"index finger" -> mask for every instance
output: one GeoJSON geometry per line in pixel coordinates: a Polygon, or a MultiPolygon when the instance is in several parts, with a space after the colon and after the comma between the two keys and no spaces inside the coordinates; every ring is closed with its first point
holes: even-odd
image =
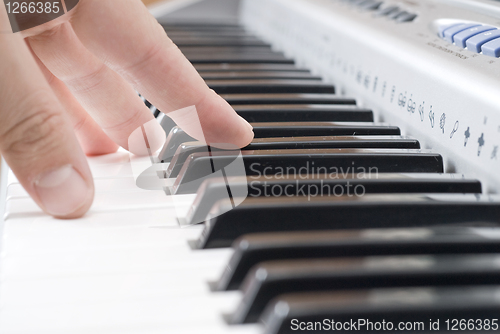
{"type": "Polygon", "coordinates": [[[167,114],[173,111],[195,106],[205,139],[199,138],[197,122],[190,117],[181,117],[178,112],[170,115],[188,133],[208,143],[221,143],[234,144],[241,147],[249,144],[253,137],[252,127],[244,120],[236,114],[232,107],[218,95],[211,91],[191,64],[168,37],[163,29],[149,13],[140,0],[81,0],[75,11],[71,22],[76,33],[85,46],[134,85],[137,90],[158,108],[167,114]]]}

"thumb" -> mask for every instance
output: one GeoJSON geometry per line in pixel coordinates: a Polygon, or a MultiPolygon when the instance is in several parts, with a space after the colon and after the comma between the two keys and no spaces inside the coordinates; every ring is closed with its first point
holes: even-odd
{"type": "Polygon", "coordinates": [[[94,193],[94,188],[89,166],[61,106],[36,64],[22,38],[18,34],[0,34],[0,151],[22,185],[42,209],[47,213],[60,218],[75,218],[81,216],[90,208],[94,193]]]}

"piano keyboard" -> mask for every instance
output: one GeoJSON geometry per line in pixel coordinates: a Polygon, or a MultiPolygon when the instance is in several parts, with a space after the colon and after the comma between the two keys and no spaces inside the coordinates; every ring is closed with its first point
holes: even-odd
{"type": "Polygon", "coordinates": [[[175,187],[164,190],[144,190],[136,186],[131,163],[150,160],[131,156],[123,151],[105,156],[88,158],[96,184],[96,201],[87,216],[73,221],[59,221],[43,214],[9,171],[1,256],[0,333],[159,333],[276,334],[309,332],[338,328],[354,321],[358,327],[343,330],[373,332],[388,321],[398,330],[420,329],[421,333],[446,331],[446,319],[474,319],[474,325],[496,330],[500,311],[500,197],[483,193],[482,181],[467,175],[445,172],[443,158],[438,152],[422,149],[419,139],[403,135],[397,124],[378,123],[371,109],[357,105],[356,96],[342,97],[336,94],[337,87],[322,80],[238,25],[178,23],[163,26],[211,87],[229,101],[238,113],[254,125],[256,139],[241,151],[245,173],[230,177],[231,192],[248,194],[236,208],[225,180],[204,175],[197,166],[210,162],[222,168],[232,162],[235,153],[207,147],[197,142],[145,100],[169,135],[164,148],[158,154],[163,176],[175,187]],[[332,175],[331,167],[347,170],[356,167],[356,172],[332,175]],[[284,175],[279,171],[286,168],[303,172],[284,175]],[[365,175],[372,168],[376,168],[375,175],[365,175]]]}

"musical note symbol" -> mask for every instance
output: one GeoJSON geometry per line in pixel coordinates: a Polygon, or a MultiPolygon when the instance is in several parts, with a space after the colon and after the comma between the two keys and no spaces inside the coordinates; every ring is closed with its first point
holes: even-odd
{"type": "Polygon", "coordinates": [[[445,127],[446,116],[445,113],[443,113],[440,118],[440,128],[442,129],[443,135],[445,131],[444,127],[445,127]]]}
{"type": "Polygon", "coordinates": [[[478,145],[479,143],[478,152],[478,156],[480,156],[482,148],[485,144],[484,135],[484,133],[481,133],[481,137],[478,138],[478,145]]]}
{"type": "Polygon", "coordinates": [[[418,111],[419,109],[420,118],[423,123],[424,119],[424,106],[425,102],[423,102],[421,106],[420,104],[418,111]]]}
{"type": "Polygon", "coordinates": [[[498,147],[498,145],[495,145],[491,154],[491,159],[497,159],[498,147]]]}
{"type": "Polygon", "coordinates": [[[456,121],[452,130],[451,135],[450,133],[450,138],[453,138],[454,134],[458,131],[459,125],[459,121],[456,121]]]}
{"type": "Polygon", "coordinates": [[[467,145],[468,141],[468,140],[470,137],[470,127],[468,127],[466,131],[464,133],[465,138],[464,143],[464,148],[467,145]]]}
{"type": "Polygon", "coordinates": [[[429,114],[429,118],[431,123],[431,127],[434,128],[434,113],[432,109],[432,105],[430,108],[429,114]]]}

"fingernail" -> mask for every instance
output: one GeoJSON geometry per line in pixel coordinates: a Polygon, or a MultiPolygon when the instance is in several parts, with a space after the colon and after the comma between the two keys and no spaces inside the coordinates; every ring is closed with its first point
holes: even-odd
{"type": "Polygon", "coordinates": [[[41,174],[34,183],[34,187],[43,206],[46,212],[55,216],[67,216],[75,212],[84,205],[85,205],[90,195],[90,190],[87,184],[79,173],[69,164],[58,169],[41,174]]]}
{"type": "Polygon", "coordinates": [[[243,123],[244,121],[245,126],[251,131],[253,131],[253,126],[243,118],[244,117],[239,116],[241,119],[243,123]]]}

